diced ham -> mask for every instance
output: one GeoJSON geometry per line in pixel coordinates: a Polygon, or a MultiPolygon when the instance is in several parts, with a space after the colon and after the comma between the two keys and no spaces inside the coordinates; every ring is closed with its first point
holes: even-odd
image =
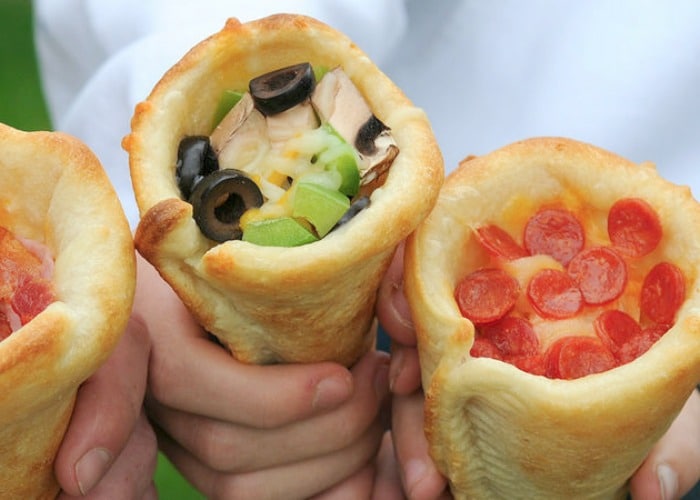
{"type": "Polygon", "coordinates": [[[29,239],[20,239],[7,229],[0,226],[0,339],[7,337],[11,333],[30,321],[56,299],[51,280],[53,273],[53,261],[49,249],[40,243],[29,239]]]}

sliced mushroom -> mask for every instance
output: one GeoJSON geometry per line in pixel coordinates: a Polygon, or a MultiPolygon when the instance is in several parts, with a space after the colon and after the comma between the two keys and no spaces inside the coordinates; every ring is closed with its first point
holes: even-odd
{"type": "Polygon", "coordinates": [[[361,184],[365,185],[371,182],[380,176],[389,169],[399,152],[399,150],[389,128],[375,116],[373,114],[359,130],[354,143],[363,162],[367,162],[370,166],[362,178],[361,184]]]}
{"type": "Polygon", "coordinates": [[[272,147],[281,148],[290,139],[305,131],[314,129],[319,126],[318,118],[309,98],[301,103],[287,110],[272,116],[267,116],[267,120],[268,136],[272,147]]]}
{"type": "Polygon", "coordinates": [[[388,127],[375,116],[364,98],[355,85],[340,67],[326,73],[317,85],[311,98],[312,103],[323,123],[327,122],[349,143],[354,145],[358,151],[361,160],[360,171],[363,184],[367,184],[389,168],[399,151],[388,127]]]}
{"type": "Polygon", "coordinates": [[[250,174],[260,172],[260,163],[270,148],[270,141],[268,135],[267,125],[264,115],[254,107],[253,99],[249,93],[245,93],[240,100],[223,119],[210,136],[211,145],[217,154],[220,168],[235,169],[244,171],[250,174]]]}

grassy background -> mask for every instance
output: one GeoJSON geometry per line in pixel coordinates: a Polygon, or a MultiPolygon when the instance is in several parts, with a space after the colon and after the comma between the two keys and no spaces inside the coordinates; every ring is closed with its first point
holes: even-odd
{"type": "MultiPolygon", "coordinates": [[[[31,0],[0,0],[0,122],[22,130],[51,130],[51,122],[43,98],[39,80],[33,43],[31,8],[31,0]]],[[[204,499],[180,475],[164,456],[160,454],[155,479],[160,497],[164,499],[193,500],[204,499]]]]}
{"type": "Polygon", "coordinates": [[[30,0],[0,0],[0,121],[23,130],[44,130],[50,128],[50,121],[43,100],[37,74],[36,63],[32,41],[30,0]]]}

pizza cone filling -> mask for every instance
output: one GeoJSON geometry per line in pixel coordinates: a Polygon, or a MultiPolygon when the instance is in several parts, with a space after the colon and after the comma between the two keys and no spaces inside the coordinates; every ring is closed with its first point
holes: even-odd
{"type": "Polygon", "coordinates": [[[473,231],[490,264],[463,277],[455,287],[455,297],[462,315],[475,324],[476,332],[470,355],[476,357],[489,357],[510,363],[527,372],[552,378],[571,379],[608,370],[634,360],[648,350],[673,324],[686,295],[685,277],[678,267],[668,261],[642,260],[655,250],[665,234],[656,211],[646,201],[636,198],[623,198],[614,203],[607,215],[607,227],[601,231],[594,227],[594,235],[587,235],[582,221],[588,215],[574,212],[562,207],[543,206],[527,220],[520,241],[496,224],[486,224],[473,231]]]}
{"type": "Polygon", "coordinates": [[[22,241],[6,228],[0,226],[0,274],[2,278],[0,285],[0,340],[5,338],[31,320],[51,303],[56,300],[51,280],[52,268],[53,263],[47,249],[37,242],[22,241]]]}
{"type": "Polygon", "coordinates": [[[316,241],[347,221],[369,205],[369,195],[382,181],[398,152],[390,131],[373,113],[361,93],[340,67],[329,71],[302,63],[260,75],[250,80],[248,90],[231,90],[224,93],[214,119],[214,128],[210,136],[190,136],[183,138],[179,144],[176,177],[183,198],[192,203],[194,219],[205,236],[217,242],[236,239],[269,246],[296,246],[316,241]]]}

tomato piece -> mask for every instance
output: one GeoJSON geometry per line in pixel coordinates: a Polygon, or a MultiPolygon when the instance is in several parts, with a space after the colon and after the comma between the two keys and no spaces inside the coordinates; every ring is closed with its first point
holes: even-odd
{"type": "Polygon", "coordinates": [[[591,374],[603,372],[613,368],[617,365],[616,361],[613,355],[598,338],[584,336],[571,336],[561,338],[552,344],[545,355],[545,377],[571,380],[591,374]]]}
{"type": "Polygon", "coordinates": [[[624,311],[614,309],[602,312],[594,321],[594,329],[601,340],[608,348],[612,352],[615,357],[619,359],[618,355],[627,345],[635,342],[642,334],[642,329],[637,321],[624,311]]]}
{"type": "Polygon", "coordinates": [[[531,255],[544,254],[549,255],[562,264],[566,266],[573,257],[583,249],[585,241],[585,235],[583,227],[574,214],[567,210],[559,209],[542,209],[534,214],[526,223],[523,240],[524,246],[531,255]]]}
{"type": "Polygon", "coordinates": [[[642,287],[640,299],[640,307],[643,317],[650,319],[653,323],[666,324],[673,324],[677,313],[685,299],[685,279],[682,271],[676,266],[668,262],[661,262],[654,266],[645,277],[642,287]]]}
{"type": "Polygon", "coordinates": [[[514,305],[521,289],[517,280],[504,271],[498,268],[485,268],[473,272],[462,279],[458,284],[455,290],[455,298],[462,315],[476,324],[481,324],[495,321],[503,317],[514,305]]]}
{"type": "Polygon", "coordinates": [[[617,201],[611,208],[608,214],[608,234],[613,246],[624,255],[631,257],[641,257],[650,253],[657,247],[663,237],[663,229],[657,213],[649,203],[639,198],[626,198],[617,201]]]}
{"type": "Polygon", "coordinates": [[[583,305],[583,297],[577,285],[571,277],[562,271],[551,269],[542,269],[533,276],[528,284],[527,295],[531,304],[540,316],[550,319],[562,319],[572,317],[579,313],[583,305]]]}
{"type": "Polygon", "coordinates": [[[490,255],[508,260],[513,260],[528,256],[528,252],[514,240],[512,236],[500,227],[492,224],[484,226],[478,228],[475,232],[478,240],[482,246],[490,255]]]}
{"type": "Polygon", "coordinates": [[[627,284],[627,269],[624,260],[611,247],[592,247],[582,251],[573,258],[568,266],[567,271],[580,288],[584,300],[587,304],[598,305],[607,303],[621,296],[627,284]]]}
{"type": "Polygon", "coordinates": [[[538,337],[529,321],[523,318],[514,316],[506,316],[495,322],[483,325],[479,329],[480,335],[485,338],[491,341],[504,357],[511,356],[530,356],[538,353],[539,343],[538,337]]]}

